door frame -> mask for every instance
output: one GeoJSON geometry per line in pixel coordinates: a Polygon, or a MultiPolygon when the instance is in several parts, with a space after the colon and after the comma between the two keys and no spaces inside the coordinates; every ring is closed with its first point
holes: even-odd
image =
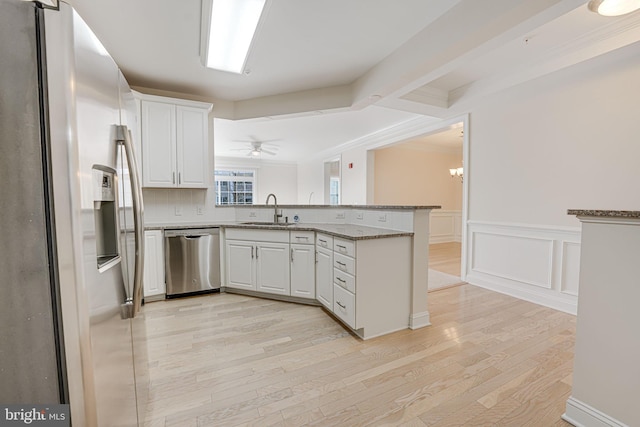
{"type": "MultiPolygon", "coordinates": [[[[426,136],[446,130],[459,123],[462,123],[463,137],[463,143],[462,158],[464,170],[461,223],[461,266],[460,277],[462,281],[465,281],[467,276],[468,250],[467,246],[468,238],[468,226],[469,198],[471,162],[469,144],[470,146],[470,114],[466,113],[455,117],[437,122],[430,121],[422,126],[417,126],[413,127],[407,132],[401,132],[401,136],[396,139],[386,141],[368,146],[368,156],[374,150],[395,145],[401,143],[419,136],[426,136]]],[[[372,192],[374,183],[373,174],[367,177],[367,193],[372,192]]]]}

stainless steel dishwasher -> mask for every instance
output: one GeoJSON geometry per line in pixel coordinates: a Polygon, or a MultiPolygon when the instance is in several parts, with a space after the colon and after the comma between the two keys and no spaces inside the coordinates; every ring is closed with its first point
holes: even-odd
{"type": "Polygon", "coordinates": [[[220,268],[220,247],[219,228],[205,228],[198,229],[165,230],[165,259],[166,281],[166,293],[168,298],[195,294],[200,293],[219,291],[221,283],[220,268]]]}

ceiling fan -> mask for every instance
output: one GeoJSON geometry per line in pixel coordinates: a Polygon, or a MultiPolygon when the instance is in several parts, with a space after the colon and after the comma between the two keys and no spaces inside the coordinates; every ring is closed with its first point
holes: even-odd
{"type": "Polygon", "coordinates": [[[278,146],[268,143],[274,141],[279,141],[275,139],[261,141],[252,137],[252,140],[234,140],[234,142],[241,142],[245,143],[248,147],[242,148],[231,149],[234,151],[247,151],[247,156],[252,157],[259,157],[262,153],[270,155],[276,155],[277,147],[278,146]]]}

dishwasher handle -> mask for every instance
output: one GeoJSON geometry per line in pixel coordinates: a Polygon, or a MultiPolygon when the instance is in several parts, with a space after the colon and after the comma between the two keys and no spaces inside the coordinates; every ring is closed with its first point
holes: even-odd
{"type": "Polygon", "coordinates": [[[187,240],[196,240],[202,237],[204,237],[208,235],[206,234],[195,234],[191,235],[185,235],[181,237],[183,237],[187,240]]]}

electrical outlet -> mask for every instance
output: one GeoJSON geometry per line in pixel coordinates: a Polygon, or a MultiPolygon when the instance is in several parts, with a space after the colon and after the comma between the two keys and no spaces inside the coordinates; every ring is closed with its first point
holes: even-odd
{"type": "Polygon", "coordinates": [[[257,216],[257,215],[256,211],[250,211],[249,214],[249,218],[256,218],[257,216]]]}
{"type": "Polygon", "coordinates": [[[364,216],[362,212],[357,212],[356,215],[356,219],[359,220],[363,220],[363,216],[364,216]]]}
{"type": "Polygon", "coordinates": [[[336,219],[345,219],[345,212],[343,211],[339,212],[337,212],[336,215],[336,219]]]}
{"type": "Polygon", "coordinates": [[[198,215],[204,215],[204,206],[200,205],[198,205],[196,209],[197,216],[198,215]]]}
{"type": "Polygon", "coordinates": [[[176,205],[175,208],[175,216],[182,216],[182,206],[178,205],[176,205]]]}
{"type": "Polygon", "coordinates": [[[385,214],[379,214],[378,217],[378,221],[381,222],[386,222],[387,220],[387,215],[385,214]]]}

